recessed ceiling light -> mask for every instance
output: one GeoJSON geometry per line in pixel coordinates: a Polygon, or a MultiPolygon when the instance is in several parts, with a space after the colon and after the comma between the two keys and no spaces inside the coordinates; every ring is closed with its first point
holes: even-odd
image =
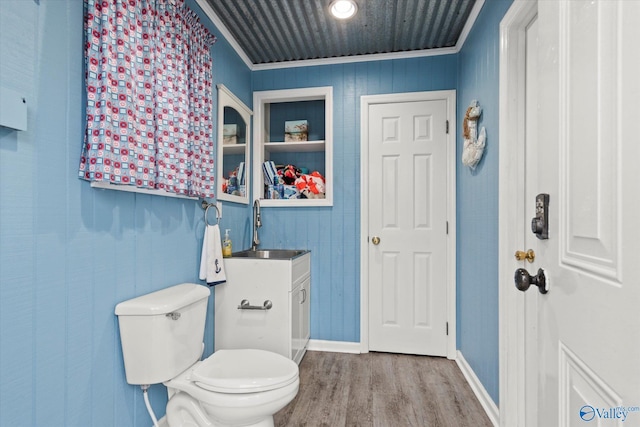
{"type": "Polygon", "coordinates": [[[357,11],[357,4],[352,0],[335,0],[330,4],[329,9],[331,13],[335,18],[343,20],[349,19],[355,15],[357,11]]]}

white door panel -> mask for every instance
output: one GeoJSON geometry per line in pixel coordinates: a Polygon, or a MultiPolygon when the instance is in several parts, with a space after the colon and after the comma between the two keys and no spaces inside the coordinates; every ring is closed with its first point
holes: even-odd
{"type": "Polygon", "coordinates": [[[640,229],[638,223],[640,188],[636,162],[640,155],[637,116],[640,88],[637,76],[640,60],[636,44],[640,36],[640,1],[588,1],[541,1],[538,5],[538,121],[535,147],[527,147],[527,181],[525,194],[529,219],[534,215],[532,198],[539,193],[549,193],[549,240],[539,240],[530,232],[526,233],[526,246],[535,250],[536,260],[526,268],[533,274],[540,267],[544,268],[551,283],[550,291],[545,296],[530,288],[525,298],[535,300],[537,323],[527,341],[536,347],[537,377],[537,426],[584,426],[586,421],[598,421],[602,425],[622,425],[622,416],[627,417],[624,425],[640,425],[640,410],[624,413],[619,407],[640,407],[640,229]]]}
{"type": "Polygon", "coordinates": [[[446,207],[447,182],[446,119],[446,100],[377,104],[369,106],[369,167],[371,179],[369,185],[369,236],[380,238],[379,245],[369,245],[370,293],[369,316],[369,346],[370,350],[447,356],[446,319],[447,284],[446,207]]]}

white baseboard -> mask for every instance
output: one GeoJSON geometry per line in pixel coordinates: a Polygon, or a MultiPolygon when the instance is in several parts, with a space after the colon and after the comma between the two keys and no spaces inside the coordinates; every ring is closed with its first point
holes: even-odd
{"type": "Polygon", "coordinates": [[[470,386],[490,420],[495,427],[499,427],[499,409],[478,378],[459,350],[458,349],[457,354],[456,362],[470,386]]]}
{"type": "Polygon", "coordinates": [[[309,351],[338,352],[339,353],[352,353],[357,354],[361,353],[360,348],[361,344],[358,342],[332,341],[324,340],[310,340],[307,347],[308,352],[309,351]]]}

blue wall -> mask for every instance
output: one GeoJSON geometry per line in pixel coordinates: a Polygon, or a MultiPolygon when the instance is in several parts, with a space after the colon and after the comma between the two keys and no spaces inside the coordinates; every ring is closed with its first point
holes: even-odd
{"type": "Polygon", "coordinates": [[[360,114],[360,97],[366,95],[456,89],[457,62],[456,54],[421,58],[295,68],[253,72],[253,91],[323,86],[333,86],[334,120],[333,158],[334,166],[334,207],[302,208],[263,208],[263,225],[261,237],[264,247],[285,248],[306,248],[312,251],[311,333],[312,339],[356,342],[360,340],[360,114]]]}
{"type": "MultiPolygon", "coordinates": [[[[487,0],[459,55],[457,113],[459,130],[466,110],[472,100],[478,100],[484,110],[477,126],[485,126],[487,133],[487,145],[484,156],[473,172],[458,161],[457,174],[457,328],[458,348],[495,402],[498,403],[499,372],[498,285],[498,136],[499,98],[499,24],[513,0],[487,0]]],[[[461,130],[458,134],[457,159],[461,158],[463,138],[461,130]]]]}
{"type": "Polygon", "coordinates": [[[378,94],[433,90],[457,89],[458,145],[457,159],[461,158],[462,136],[462,119],[470,100],[477,99],[485,110],[479,124],[486,127],[489,139],[484,158],[473,173],[457,161],[457,218],[458,256],[457,260],[458,318],[457,327],[458,347],[493,399],[497,404],[499,379],[498,364],[498,150],[499,24],[513,0],[487,0],[461,52],[457,55],[325,66],[307,67],[255,72],[253,76],[254,91],[330,85],[334,87],[334,208],[264,209],[264,246],[308,248],[312,250],[312,338],[320,339],[358,342],[360,325],[359,234],[360,96],[378,94]]]}
{"type": "MultiPolygon", "coordinates": [[[[93,189],[76,177],[84,126],[83,93],[83,8],[81,0],[54,1],[1,0],[0,5],[0,85],[22,92],[28,101],[28,132],[16,132],[0,126],[0,426],[142,426],[151,424],[138,387],[126,385],[114,307],[120,301],[181,282],[197,280],[201,238],[204,229],[202,209],[194,201],[93,189]]],[[[248,104],[251,98],[251,73],[222,38],[214,45],[215,79],[231,88],[248,104]]],[[[150,395],[157,414],[163,415],[167,394],[163,386],[153,386],[150,395]]],[[[205,353],[213,352],[213,322],[208,315],[205,353]]],[[[246,216],[245,209],[235,215],[227,215],[229,221],[246,216]]]]}
{"type": "MultiPolygon", "coordinates": [[[[102,425],[136,426],[150,423],[139,390],[125,383],[114,308],[119,301],[183,281],[196,281],[203,225],[203,211],[192,201],[92,189],[76,175],[83,132],[82,3],[76,0],[49,2],[2,0],[0,4],[0,84],[24,93],[29,103],[29,131],[20,133],[0,127],[0,426],[79,426],[102,425]]],[[[451,89],[458,89],[458,129],[470,99],[478,99],[485,110],[481,124],[488,128],[487,155],[474,173],[458,164],[458,346],[494,400],[498,401],[497,159],[498,107],[498,24],[512,0],[487,0],[478,20],[460,55],[250,72],[221,35],[212,50],[215,83],[222,82],[251,108],[252,91],[330,85],[334,87],[334,207],[328,208],[264,209],[261,236],[264,247],[301,247],[313,250],[312,338],[356,342],[360,339],[359,229],[360,95],[451,89]]],[[[222,228],[231,228],[236,251],[250,246],[250,206],[224,203],[222,228]]],[[[163,414],[166,400],[163,386],[153,386],[150,395],[158,416],[163,414]]],[[[212,319],[209,315],[205,339],[207,355],[213,350],[212,319]]],[[[198,10],[193,0],[187,2],[198,10]]]]}
{"type": "MultiPolygon", "coordinates": [[[[187,0],[186,4],[202,16],[201,22],[208,27],[211,32],[216,35],[217,39],[211,50],[212,55],[214,84],[222,83],[247,106],[251,109],[253,98],[251,86],[251,71],[241,59],[226,39],[222,36],[206,16],[195,0],[187,0]]],[[[251,214],[246,205],[229,202],[224,202],[220,224],[222,230],[228,228],[232,230],[231,235],[233,242],[233,251],[245,249],[250,245],[251,235],[251,214]]],[[[217,90],[214,85],[214,99],[213,111],[218,112],[217,95],[217,90]]],[[[217,129],[217,118],[215,118],[213,127],[217,129]]]]}

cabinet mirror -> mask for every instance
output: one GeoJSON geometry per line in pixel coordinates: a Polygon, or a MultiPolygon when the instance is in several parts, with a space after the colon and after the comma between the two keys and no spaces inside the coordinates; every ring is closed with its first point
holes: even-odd
{"type": "Polygon", "coordinates": [[[249,200],[250,186],[249,137],[252,111],[221,83],[218,87],[218,115],[217,148],[218,158],[216,178],[217,182],[217,200],[248,204],[249,200]]]}

